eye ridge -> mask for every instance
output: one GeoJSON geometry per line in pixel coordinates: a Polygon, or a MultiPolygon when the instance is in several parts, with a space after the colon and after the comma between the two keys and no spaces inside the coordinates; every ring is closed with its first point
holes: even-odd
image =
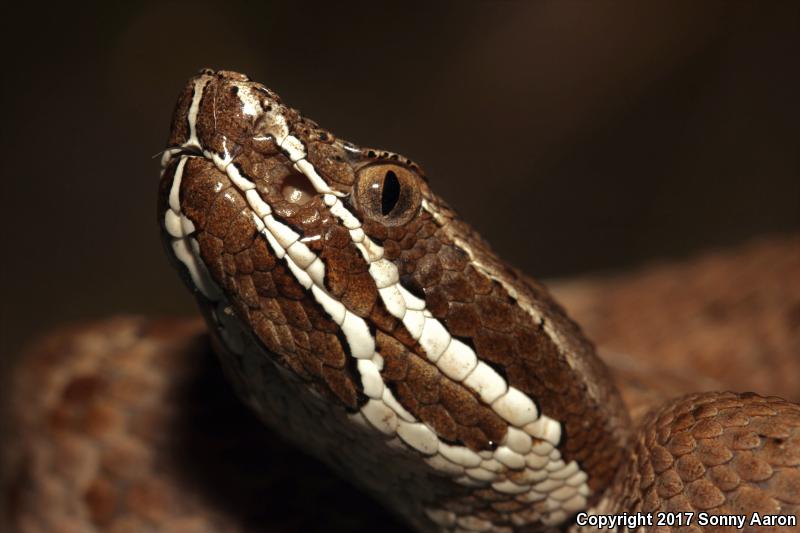
{"type": "Polygon", "coordinates": [[[400,198],[401,190],[401,186],[400,181],[396,174],[393,170],[389,170],[385,173],[381,194],[381,212],[383,216],[389,215],[396,206],[400,198]]]}

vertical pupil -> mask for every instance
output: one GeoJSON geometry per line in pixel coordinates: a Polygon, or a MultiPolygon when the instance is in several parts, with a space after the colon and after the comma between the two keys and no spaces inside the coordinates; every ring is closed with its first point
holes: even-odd
{"type": "Polygon", "coordinates": [[[391,170],[386,172],[383,183],[381,195],[381,211],[384,216],[388,215],[396,205],[399,199],[400,193],[400,183],[396,174],[391,170]]]}

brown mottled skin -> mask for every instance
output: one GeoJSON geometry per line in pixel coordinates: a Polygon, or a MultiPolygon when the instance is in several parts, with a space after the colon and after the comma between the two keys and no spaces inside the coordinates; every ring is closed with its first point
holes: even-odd
{"type": "MultiPolygon", "coordinates": [[[[352,147],[287,108],[294,134],[306,144],[309,159],[328,182],[353,194],[351,206],[361,218],[365,232],[377,240],[400,271],[403,284],[426,301],[428,309],[516,387],[535,399],[542,412],[563,423],[560,451],[588,473],[594,503],[609,511],[691,508],[796,513],[800,467],[797,404],[750,394],[708,393],[677,399],[647,416],[629,447],[627,415],[608,371],[579,330],[541,286],[501,263],[485,243],[430,191],[417,166],[397,155],[352,147]],[[374,169],[395,168],[401,183],[400,209],[380,218],[362,182],[372,183],[374,169]],[[416,206],[421,198],[433,205],[438,217],[416,206]],[[543,321],[535,322],[525,306],[534,308],[543,321]],[[487,278],[487,270],[503,283],[487,278]]],[[[13,466],[12,517],[21,531],[45,531],[62,518],[80,529],[184,531],[282,529],[279,509],[267,509],[251,502],[278,502],[292,493],[282,481],[263,474],[248,479],[246,468],[208,468],[217,478],[203,477],[203,467],[190,467],[182,451],[212,449],[222,440],[230,445],[223,456],[238,456],[237,444],[226,440],[233,434],[265,451],[272,461],[284,451],[254,428],[235,424],[222,434],[190,417],[187,425],[176,424],[195,403],[180,400],[181,383],[203,383],[205,371],[192,363],[198,353],[208,354],[195,324],[173,323],[178,332],[166,334],[161,322],[128,319],[99,325],[58,337],[21,369],[15,395],[19,403],[21,440],[6,454],[13,466]],[[115,456],[109,443],[127,439],[150,453],[140,456],[115,456]],[[147,377],[136,394],[117,396],[113,391],[138,374],[147,377]],[[177,426],[192,435],[191,444],[175,438],[177,426]],[[174,364],[160,369],[161,356],[174,364]],[[31,398],[31,391],[49,391],[31,398]]],[[[211,96],[201,100],[196,132],[204,147],[233,149],[241,168],[279,218],[300,231],[327,265],[326,288],[371,325],[386,363],[382,375],[404,407],[430,425],[441,438],[486,450],[503,437],[507,424],[466,387],[445,377],[426,358],[401,322],[385,311],[362,259],[314,191],[300,202],[285,195],[287,184],[301,183],[283,153],[244,126],[229,80],[242,81],[241,75],[220,71],[209,84],[211,96]]],[[[365,400],[336,326],[257,236],[243,199],[227,177],[205,158],[191,157],[185,166],[181,190],[181,207],[194,224],[203,262],[233,304],[237,316],[279,362],[333,403],[355,410],[365,400]]],[[[655,378],[645,355],[638,366],[628,364],[637,353],[611,354],[608,360],[629,404],[642,400],[653,406],[667,395],[648,395],[641,385],[655,378]]],[[[453,507],[499,523],[519,503],[492,490],[454,491],[453,507]]],[[[177,146],[190,135],[184,121],[191,97],[191,82],[178,104],[169,145],[177,146]]],[[[796,328],[763,355],[766,361],[796,361],[796,328]]],[[[241,394],[249,387],[242,362],[223,350],[223,362],[241,394]]],[[[679,392],[709,376],[699,371],[664,376],[679,392]]],[[[728,285],[700,294],[698,307],[720,299],[735,291],[728,285]]],[[[357,504],[355,529],[370,530],[371,505],[357,504]]],[[[614,292],[584,305],[595,310],[614,306],[614,292]]],[[[163,173],[160,214],[163,210],[175,161],[163,173]]],[[[775,243],[779,256],[796,254],[796,243],[775,243]]],[[[238,410],[207,397],[209,412],[238,410]]],[[[779,300],[795,307],[799,294],[786,289],[779,300]]],[[[774,320],[775,313],[751,312],[751,322],[774,320]]],[[[324,513],[331,504],[324,498],[305,503],[324,513]]],[[[786,280],[797,278],[797,264],[778,273],[786,280]]],[[[750,330],[739,323],[736,331],[744,340],[750,330]]],[[[346,503],[364,502],[346,492],[346,503]]],[[[694,350],[689,335],[683,349],[694,350]]],[[[277,96],[264,89],[271,102],[277,96]]]]}

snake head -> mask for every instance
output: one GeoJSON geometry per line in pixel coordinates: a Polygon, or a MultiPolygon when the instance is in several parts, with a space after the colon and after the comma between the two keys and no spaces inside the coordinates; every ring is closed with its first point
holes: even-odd
{"type": "Polygon", "coordinates": [[[480,527],[512,523],[556,525],[597,497],[613,476],[624,442],[624,414],[619,397],[590,345],[543,287],[502,262],[485,242],[431,191],[419,167],[403,156],[342,141],[282,103],[276,93],[238,73],[203,71],[189,81],[178,100],[163,164],[159,216],[169,252],[199,300],[213,334],[219,336],[223,361],[242,395],[274,428],[292,428],[288,436],[324,458],[351,471],[361,483],[380,491],[388,477],[374,474],[384,467],[425,480],[427,490],[409,488],[403,513],[442,525],[454,524],[467,501],[504,501],[480,517],[480,527]],[[363,432],[349,453],[341,451],[341,442],[363,432]]]}

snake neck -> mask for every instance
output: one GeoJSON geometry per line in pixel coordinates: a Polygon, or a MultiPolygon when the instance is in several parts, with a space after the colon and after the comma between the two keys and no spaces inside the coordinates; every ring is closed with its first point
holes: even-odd
{"type": "Polygon", "coordinates": [[[502,262],[467,224],[432,192],[420,168],[399,154],[357,147],[336,137],[282,104],[275,93],[235,73],[205,71],[191,80],[178,101],[162,175],[159,214],[167,249],[204,310],[210,328],[219,341],[223,363],[242,396],[270,425],[382,496],[403,479],[403,497],[379,496],[419,526],[469,527],[556,526],[599,499],[617,470],[627,438],[627,415],[607,371],[590,344],[543,287],[502,262]]]}

